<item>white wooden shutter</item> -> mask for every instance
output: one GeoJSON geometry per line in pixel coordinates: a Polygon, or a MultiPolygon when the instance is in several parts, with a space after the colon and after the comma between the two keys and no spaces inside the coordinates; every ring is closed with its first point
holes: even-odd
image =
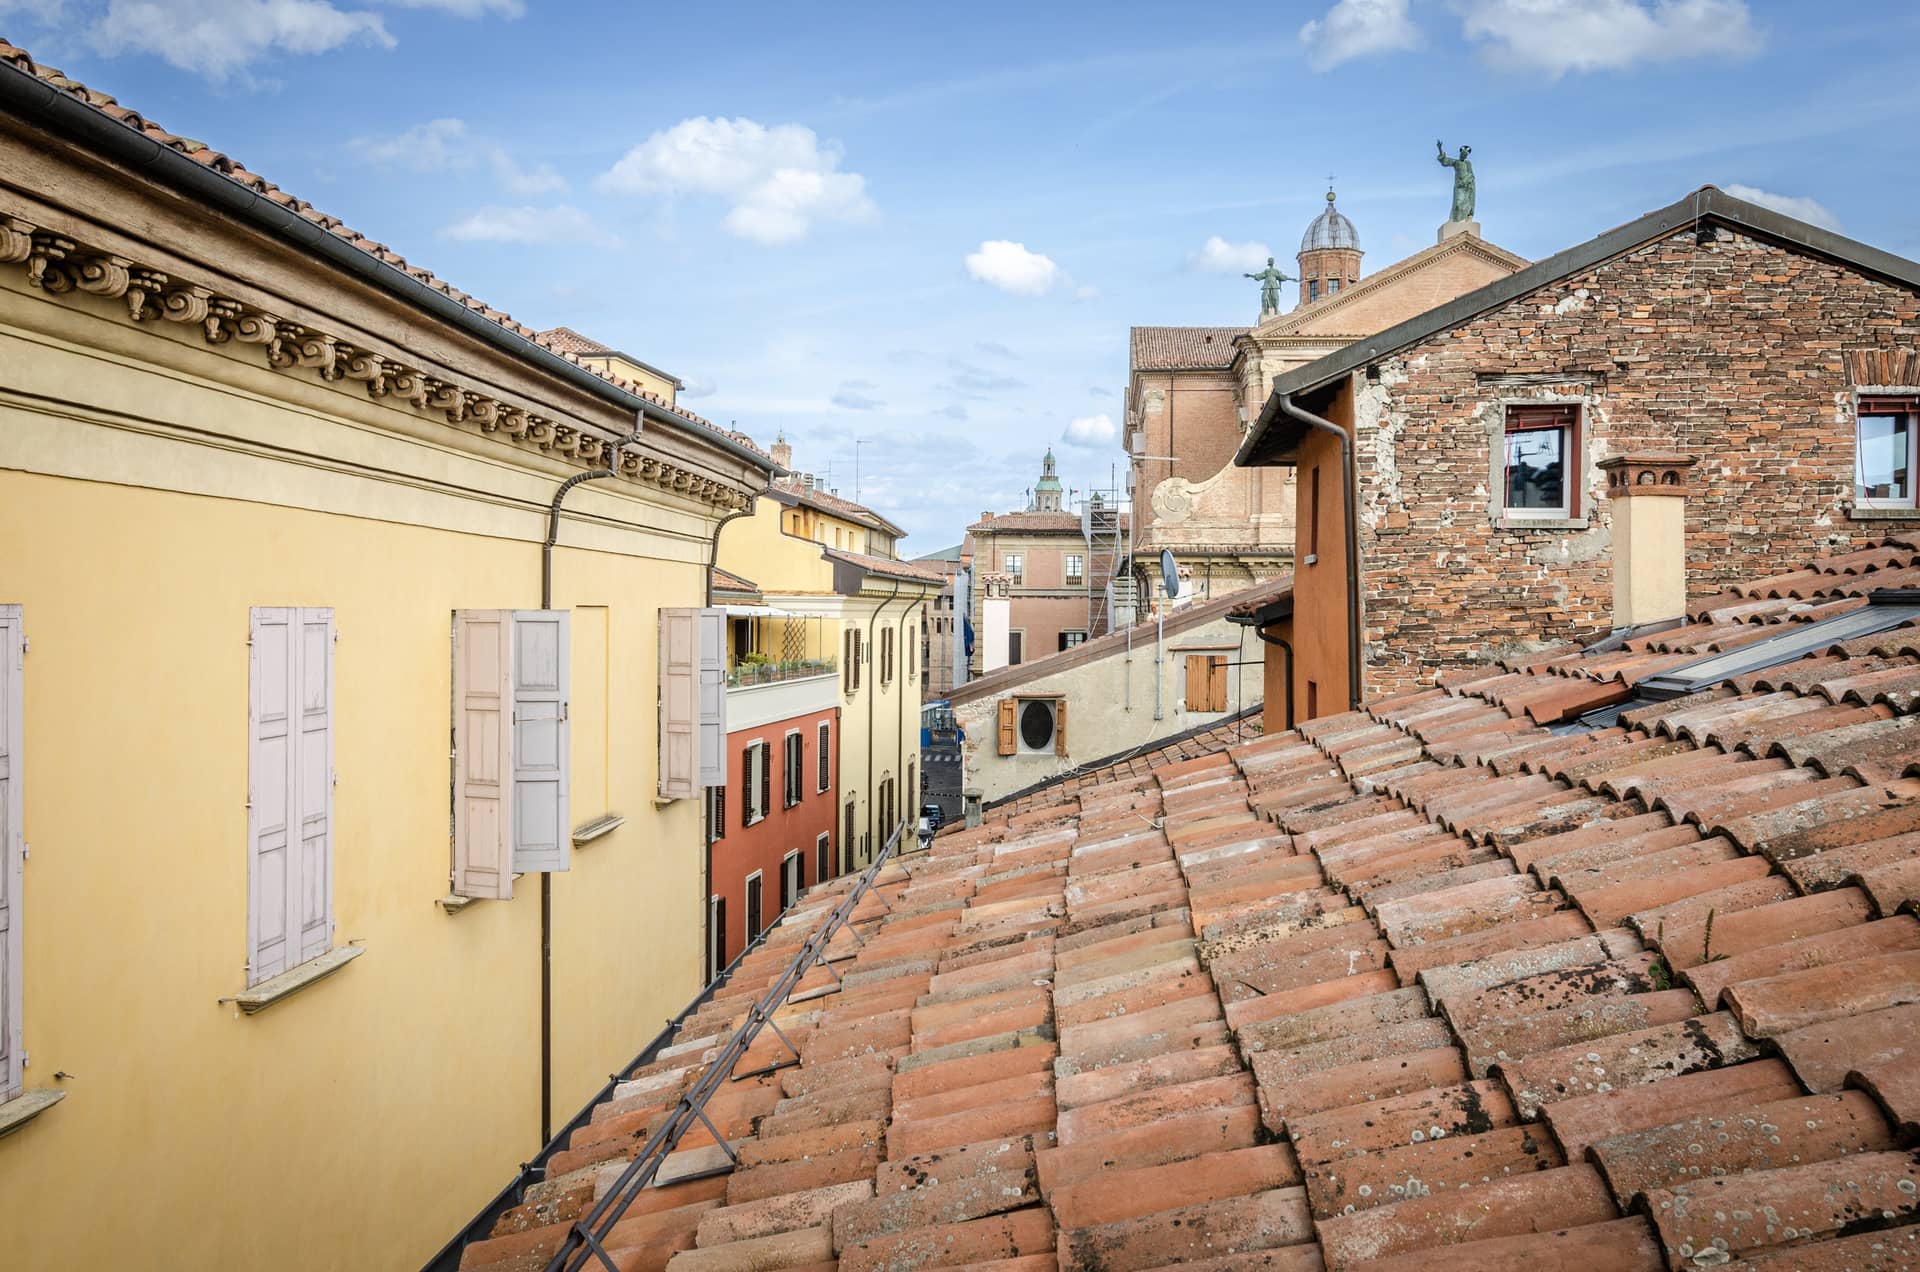
{"type": "Polygon", "coordinates": [[[454,837],[451,894],[484,899],[511,899],[513,880],[510,828],[513,813],[510,720],[512,697],[513,620],[511,612],[502,610],[461,610],[454,613],[453,658],[454,837]]]}
{"type": "Polygon", "coordinates": [[[700,785],[707,787],[723,786],[726,781],[726,618],[723,610],[710,608],[698,611],[699,651],[699,689],[698,710],[700,785]]]}
{"type": "Polygon", "coordinates": [[[696,793],[699,775],[698,700],[698,669],[699,653],[698,610],[686,608],[662,608],[659,613],[659,795],[666,799],[692,798],[696,793]]]}
{"type": "Polygon", "coordinates": [[[24,1088],[23,1048],[21,1044],[23,985],[21,906],[24,868],[23,803],[23,706],[22,683],[24,657],[21,608],[17,605],[0,605],[0,1101],[14,1097],[24,1088]]]}
{"type": "Polygon", "coordinates": [[[332,823],[334,776],[333,716],[334,694],[334,616],[331,608],[305,608],[297,611],[297,775],[295,808],[299,853],[290,904],[299,963],[326,953],[333,945],[333,888],[332,823]]]}
{"type": "Polygon", "coordinates": [[[513,869],[521,873],[562,872],[570,870],[569,752],[570,614],[564,610],[527,610],[514,613],[512,761],[513,787],[513,869]]]}
{"type": "Polygon", "coordinates": [[[249,698],[249,938],[248,981],[250,985],[282,972],[292,964],[288,956],[288,881],[293,872],[290,824],[293,816],[294,746],[291,705],[295,694],[293,649],[297,611],[284,607],[256,608],[251,611],[249,698]]]}
{"type": "Polygon", "coordinates": [[[331,944],[332,677],[333,611],[264,606],[251,612],[249,711],[249,984],[256,984],[327,950],[331,944]]]}

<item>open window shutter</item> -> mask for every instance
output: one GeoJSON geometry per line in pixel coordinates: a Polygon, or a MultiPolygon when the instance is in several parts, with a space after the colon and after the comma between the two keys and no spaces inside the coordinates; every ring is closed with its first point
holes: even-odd
{"type": "Polygon", "coordinates": [[[826,792],[831,786],[831,727],[824,723],[818,727],[816,744],[817,750],[817,787],[820,792],[826,792]]]}
{"type": "Polygon", "coordinates": [[[249,862],[248,984],[256,984],[288,969],[295,963],[291,896],[296,867],[296,725],[298,610],[283,606],[252,609],[250,634],[248,812],[249,862]]]}
{"type": "Polygon", "coordinates": [[[464,609],[453,614],[454,843],[451,894],[484,899],[511,899],[513,878],[510,827],[514,818],[510,726],[512,703],[513,620],[510,611],[464,609]]]}
{"type": "Polygon", "coordinates": [[[699,782],[702,787],[722,787],[726,780],[726,617],[721,609],[698,610],[699,648],[699,782]]]}
{"type": "Polygon", "coordinates": [[[1185,687],[1183,697],[1188,711],[1205,710],[1207,678],[1207,660],[1204,656],[1190,654],[1185,657],[1185,687]]]}
{"type": "Polygon", "coordinates": [[[1067,699],[1063,697],[1055,701],[1054,723],[1055,727],[1054,748],[1057,756],[1066,756],[1068,752],[1067,731],[1067,699]]]}
{"type": "Polygon", "coordinates": [[[297,611],[297,776],[294,807],[298,832],[298,868],[290,901],[297,943],[294,962],[302,962],[326,952],[332,945],[333,864],[331,830],[333,799],[333,702],[334,620],[331,608],[307,608],[297,611]]]}
{"type": "Polygon", "coordinates": [[[1016,754],[1016,719],[1017,703],[1013,698],[1007,698],[998,702],[998,755],[1008,756],[1016,754]]]}
{"type": "Polygon", "coordinates": [[[750,744],[742,752],[741,779],[741,807],[743,827],[752,824],[756,819],[754,800],[755,773],[754,768],[754,746],[750,744]]]}
{"type": "Polygon", "coordinates": [[[758,805],[761,815],[765,816],[771,808],[770,791],[770,756],[768,747],[764,743],[758,749],[758,805]]]}
{"type": "Polygon", "coordinates": [[[570,867],[569,763],[570,614],[564,610],[528,610],[514,613],[512,758],[513,762],[513,868],[522,873],[567,871],[570,867]]]}
{"type": "Polygon", "coordinates": [[[1224,655],[1209,659],[1208,711],[1226,711],[1228,704],[1228,660],[1224,655]]]}
{"type": "Polygon", "coordinates": [[[843,647],[842,654],[843,692],[851,695],[854,685],[853,631],[849,629],[843,633],[843,647]]]}
{"type": "Polygon", "coordinates": [[[24,848],[22,818],[23,659],[22,612],[18,605],[0,606],[0,1102],[19,1094],[24,1085],[22,1027],[23,946],[19,903],[23,881],[24,848]]]}
{"type": "Polygon", "coordinates": [[[659,615],[659,795],[666,799],[692,798],[696,793],[699,770],[699,611],[688,608],[661,608],[659,615]]]}

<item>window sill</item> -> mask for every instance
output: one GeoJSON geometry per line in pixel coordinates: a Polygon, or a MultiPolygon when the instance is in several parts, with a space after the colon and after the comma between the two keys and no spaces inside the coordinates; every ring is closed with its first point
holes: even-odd
{"type": "Polygon", "coordinates": [[[67,1091],[54,1089],[32,1089],[4,1102],[0,1102],[0,1139],[20,1129],[64,1099],[67,1091]]]}
{"type": "Polygon", "coordinates": [[[625,824],[625,817],[617,813],[608,812],[573,829],[570,836],[573,845],[581,846],[603,837],[625,824]]]}
{"type": "Polygon", "coordinates": [[[1858,521],[1893,521],[1920,520],[1920,508],[1856,506],[1848,507],[1847,514],[1849,520],[1858,521]]]}
{"type": "Polygon", "coordinates": [[[450,916],[460,913],[482,898],[450,894],[436,899],[436,903],[450,916]]]}
{"type": "Polygon", "coordinates": [[[1550,531],[1583,530],[1590,527],[1589,518],[1529,517],[1503,516],[1495,521],[1496,528],[1508,531],[1519,531],[1542,530],[1550,531]]]}
{"type": "Polygon", "coordinates": [[[247,1015],[255,1014],[315,983],[330,976],[364,953],[364,947],[356,945],[340,946],[265,981],[240,994],[218,1000],[223,1004],[232,1003],[247,1015]]]}

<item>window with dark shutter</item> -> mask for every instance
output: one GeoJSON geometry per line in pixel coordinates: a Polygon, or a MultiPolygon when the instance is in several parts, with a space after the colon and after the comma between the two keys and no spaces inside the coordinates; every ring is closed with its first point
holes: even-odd
{"type": "Polygon", "coordinates": [[[747,879],[745,899],[746,939],[750,942],[760,935],[763,929],[762,916],[762,876],[760,872],[756,872],[747,879]]]}
{"type": "Polygon", "coordinates": [[[828,880],[832,873],[831,833],[822,832],[816,838],[816,884],[828,880]]]}
{"type": "Polygon", "coordinates": [[[761,818],[766,817],[771,809],[770,760],[767,746],[763,743],[759,745],[758,766],[758,811],[761,818]]]}
{"type": "Polygon", "coordinates": [[[783,775],[783,786],[784,806],[790,808],[799,803],[802,795],[803,778],[802,735],[797,731],[786,733],[783,775]]]}
{"type": "Polygon", "coordinates": [[[817,792],[823,793],[829,790],[831,785],[831,727],[829,722],[821,722],[817,727],[817,792]]]}

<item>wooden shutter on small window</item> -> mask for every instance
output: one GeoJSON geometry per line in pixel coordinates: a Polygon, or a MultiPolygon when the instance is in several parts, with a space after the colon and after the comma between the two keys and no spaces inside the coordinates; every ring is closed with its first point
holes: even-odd
{"type": "Polygon", "coordinates": [[[1202,710],[1207,684],[1206,659],[1203,655],[1188,654],[1185,659],[1185,687],[1183,695],[1187,710],[1192,711],[1202,710]]]}
{"type": "Polygon", "coordinates": [[[1015,755],[1017,750],[1016,723],[1017,702],[1011,698],[1005,698],[998,703],[998,754],[1004,756],[1015,755]]]}
{"type": "Polygon", "coordinates": [[[748,745],[742,752],[741,777],[741,806],[743,826],[751,826],[758,818],[755,808],[755,782],[754,759],[756,743],[748,745]]]}
{"type": "Polygon", "coordinates": [[[456,896],[509,900],[512,895],[511,823],[512,805],[510,716],[511,708],[512,619],[508,611],[455,611],[453,635],[454,839],[451,891],[456,896]]]}
{"type": "Polygon", "coordinates": [[[758,749],[758,807],[760,816],[765,817],[771,809],[770,764],[769,748],[763,742],[758,749]]]}
{"type": "Polygon", "coordinates": [[[333,617],[329,608],[262,607],[251,612],[249,699],[249,985],[259,983],[325,951],[331,944],[332,679],[333,617]]]}
{"type": "Polygon", "coordinates": [[[823,722],[817,728],[817,788],[819,792],[826,792],[831,787],[831,729],[828,723],[823,722]]]}
{"type": "Polygon", "coordinates": [[[853,642],[855,633],[849,628],[843,634],[842,666],[843,680],[843,692],[849,695],[853,692],[855,663],[853,642]]]}
{"type": "Polygon", "coordinates": [[[1228,706],[1228,660],[1225,654],[1209,658],[1207,701],[1207,710],[1211,712],[1224,712],[1228,706]]]}
{"type": "Polygon", "coordinates": [[[698,710],[700,785],[704,787],[721,787],[726,782],[726,731],[727,647],[726,618],[723,610],[711,608],[698,611],[699,647],[699,689],[698,710]]]}
{"type": "Polygon", "coordinates": [[[521,873],[560,872],[570,870],[571,824],[569,815],[570,765],[569,757],[570,615],[566,610],[532,610],[515,612],[513,645],[513,869],[521,873]]]}
{"type": "Polygon", "coordinates": [[[660,796],[665,799],[691,798],[696,794],[699,780],[700,637],[698,610],[687,608],[664,608],[659,611],[658,758],[660,796]]]}
{"type": "Polygon", "coordinates": [[[1064,756],[1068,755],[1067,730],[1067,700],[1063,697],[1056,700],[1054,716],[1055,729],[1054,748],[1057,756],[1064,756]]]}
{"type": "Polygon", "coordinates": [[[22,1027],[23,948],[20,903],[24,869],[23,808],[23,680],[24,662],[21,606],[0,604],[0,1102],[19,1094],[24,1086],[22,1027]]]}

